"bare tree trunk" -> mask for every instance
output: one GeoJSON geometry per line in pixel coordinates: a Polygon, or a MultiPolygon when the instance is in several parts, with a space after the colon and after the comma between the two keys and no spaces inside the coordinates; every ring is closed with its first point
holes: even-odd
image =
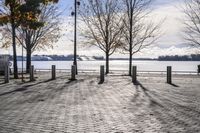
{"type": "Polygon", "coordinates": [[[109,54],[110,53],[106,52],[106,74],[110,73],[109,72],[109,54]]]}
{"type": "Polygon", "coordinates": [[[134,1],[131,0],[131,4],[130,15],[130,28],[129,32],[130,36],[130,40],[129,45],[130,45],[129,54],[130,54],[129,61],[129,76],[131,76],[131,71],[132,73],[131,69],[132,71],[132,59],[133,53],[132,55],[133,45],[133,32],[132,34],[133,30],[133,11],[132,2],[134,1]]]}
{"type": "MultiPolygon", "coordinates": [[[[130,43],[129,56],[129,76],[131,76],[132,70],[132,60],[133,54],[132,53],[133,43],[132,36],[132,32],[130,34],[130,43]]],[[[133,29],[132,28],[132,26],[130,26],[130,29],[133,29]]],[[[133,30],[131,30],[129,30],[131,31],[133,30]]]]}
{"type": "Polygon", "coordinates": [[[14,71],[14,78],[17,79],[18,79],[18,72],[17,59],[16,44],[16,40],[15,35],[16,37],[16,31],[15,30],[16,28],[15,27],[14,20],[12,20],[12,36],[13,46],[12,44],[13,48],[13,57],[14,71]]]}
{"type": "MultiPolygon", "coordinates": [[[[133,75],[131,74],[132,72],[131,73],[132,69],[132,56],[133,56],[131,52],[130,51],[129,64],[129,76],[133,75]]],[[[131,49],[131,51],[132,51],[132,50],[131,49]]]]}
{"type": "Polygon", "coordinates": [[[26,52],[27,52],[26,59],[26,73],[30,73],[31,61],[31,50],[27,49],[26,52]]]}
{"type": "Polygon", "coordinates": [[[128,75],[131,76],[132,74],[132,69],[133,55],[148,46],[154,43],[160,36],[159,37],[160,32],[159,30],[161,25],[163,21],[161,21],[157,24],[154,24],[153,20],[152,22],[150,21],[148,22],[146,18],[148,18],[149,14],[150,12],[151,14],[151,10],[147,11],[146,9],[152,4],[153,0],[123,0],[125,14],[124,15],[124,26],[125,24],[124,36],[122,40],[122,47],[124,50],[124,51],[128,52],[129,56],[129,62],[128,75]]]}

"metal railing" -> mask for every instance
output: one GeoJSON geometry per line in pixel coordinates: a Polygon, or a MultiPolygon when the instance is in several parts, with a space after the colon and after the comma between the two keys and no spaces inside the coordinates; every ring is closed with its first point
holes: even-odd
{"type": "MultiPolygon", "coordinates": [[[[143,74],[165,74],[168,72],[164,71],[153,71],[149,70],[151,71],[145,70],[139,70],[136,72],[143,74]]],[[[172,71],[172,74],[181,74],[192,75],[196,75],[199,73],[196,71],[172,71]]],[[[101,70],[91,69],[79,69],[78,72],[81,73],[99,73],[100,71],[101,70]]],[[[110,73],[113,74],[127,74],[128,72],[128,70],[110,70],[110,73]]],[[[43,69],[37,68],[33,71],[38,72],[49,72],[52,70],[50,69],[43,69]]],[[[56,69],[56,72],[65,72],[70,73],[71,71],[71,69],[56,69]]],[[[17,69],[19,70],[19,74],[22,70],[21,68],[17,69]]],[[[12,69],[11,69],[12,71],[14,70],[12,69]]],[[[25,69],[24,70],[25,72],[25,69]]]]}
{"type": "MultiPolygon", "coordinates": [[[[142,70],[138,70],[138,73],[151,74],[165,74],[168,72],[164,71],[152,71],[142,70]]],[[[198,74],[197,71],[172,71],[173,74],[187,74],[194,75],[198,74]]],[[[78,71],[81,73],[88,73],[86,72],[91,73],[99,73],[99,70],[91,69],[79,69],[78,71]]],[[[123,73],[121,74],[125,73],[129,73],[128,72],[127,70],[110,70],[110,73],[123,73]]],[[[50,69],[35,69],[36,72],[49,72],[52,70],[50,69]]],[[[56,69],[57,72],[71,72],[71,69],[56,69]]]]}

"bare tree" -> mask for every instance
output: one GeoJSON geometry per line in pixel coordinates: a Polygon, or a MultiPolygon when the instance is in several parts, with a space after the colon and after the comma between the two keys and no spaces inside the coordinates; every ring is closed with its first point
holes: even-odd
{"type": "Polygon", "coordinates": [[[119,10],[118,6],[119,4],[119,0],[85,0],[80,12],[81,16],[82,19],[85,24],[83,36],[87,39],[87,43],[94,45],[98,47],[105,53],[106,59],[106,74],[110,73],[109,72],[109,59],[110,55],[112,55],[120,45],[120,40],[122,36],[123,25],[122,21],[123,19],[122,15],[118,12],[119,10]]]}
{"type": "Polygon", "coordinates": [[[187,42],[188,43],[193,46],[200,46],[200,0],[185,0],[185,6],[183,8],[183,13],[185,14],[186,20],[183,21],[184,25],[185,25],[184,36],[184,37],[187,42]]]}
{"type": "MultiPolygon", "coordinates": [[[[45,23],[44,26],[40,27],[35,30],[34,29],[30,29],[21,26],[16,29],[16,34],[17,42],[23,46],[24,49],[25,47],[26,53],[26,72],[28,73],[30,69],[31,63],[31,56],[34,51],[39,50],[45,50],[45,49],[50,47],[53,48],[53,44],[56,42],[57,42],[61,35],[60,18],[61,13],[59,11],[58,13],[58,8],[56,5],[52,4],[48,5],[42,5],[41,8],[41,14],[39,15],[38,20],[39,22],[43,22],[45,23]]],[[[4,29],[4,33],[6,36],[4,37],[3,41],[4,39],[4,48],[9,42],[9,40],[9,36],[11,32],[9,28],[10,27],[5,27],[4,29]],[[8,37],[8,38],[5,38],[6,37],[8,37]]]]}
{"type": "Polygon", "coordinates": [[[151,11],[147,8],[151,5],[152,1],[153,0],[122,0],[123,2],[122,10],[124,11],[124,21],[123,19],[124,25],[124,31],[123,29],[124,36],[122,40],[121,40],[123,44],[122,47],[125,53],[129,52],[128,53],[130,57],[129,58],[129,74],[131,77],[132,63],[133,55],[138,52],[142,50],[144,48],[154,43],[158,38],[160,33],[159,29],[161,24],[161,22],[158,23],[160,24],[155,24],[153,21],[149,20],[148,21],[148,16],[150,13],[151,11]]]}

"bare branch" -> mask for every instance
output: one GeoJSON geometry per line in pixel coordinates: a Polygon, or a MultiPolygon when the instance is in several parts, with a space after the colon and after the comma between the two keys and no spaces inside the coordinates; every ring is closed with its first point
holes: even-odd
{"type": "Polygon", "coordinates": [[[159,31],[161,24],[162,26],[163,21],[162,21],[157,24],[154,23],[154,22],[147,20],[148,15],[151,13],[151,10],[148,10],[148,8],[152,2],[152,0],[123,0],[124,6],[124,17],[125,15],[123,22],[125,27],[123,31],[123,36],[124,36],[121,42],[123,44],[122,47],[123,48],[125,53],[134,54],[140,51],[144,48],[154,43],[160,36],[160,31],[159,31]]]}
{"type": "Polygon", "coordinates": [[[110,0],[85,0],[83,5],[81,8],[80,14],[83,22],[85,23],[86,27],[84,27],[82,35],[86,38],[87,38],[87,43],[89,42],[93,45],[97,46],[98,47],[106,53],[110,55],[114,53],[116,49],[120,46],[120,41],[119,41],[122,35],[123,24],[122,23],[122,15],[118,13],[119,9],[118,7],[119,1],[120,0],[114,0],[116,1],[110,0]]]}
{"type": "Polygon", "coordinates": [[[183,32],[184,32],[184,38],[187,42],[188,43],[192,46],[200,46],[200,13],[199,15],[200,9],[200,1],[198,0],[187,0],[187,1],[185,0],[185,6],[183,8],[183,13],[185,14],[186,20],[185,19],[183,23],[185,26],[185,28],[183,32]]]}

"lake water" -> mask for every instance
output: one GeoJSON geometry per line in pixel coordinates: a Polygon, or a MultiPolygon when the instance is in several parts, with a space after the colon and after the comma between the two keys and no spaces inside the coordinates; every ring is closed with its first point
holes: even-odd
{"type": "MultiPolygon", "coordinates": [[[[200,65],[200,61],[133,61],[133,65],[135,65],[137,66],[139,71],[165,71],[167,66],[172,66],[173,71],[197,71],[197,65],[200,65]]],[[[56,68],[59,69],[70,69],[73,62],[71,61],[33,61],[32,64],[37,69],[51,69],[51,65],[56,65],[56,68]]],[[[78,61],[78,69],[91,70],[99,70],[100,66],[101,65],[105,65],[105,61],[78,61]]],[[[128,70],[128,61],[120,60],[110,61],[110,70],[128,70]]],[[[21,68],[22,64],[19,60],[18,64],[19,66],[17,67],[21,68]]],[[[25,63],[24,61],[24,65],[25,67],[25,63]]]]}

